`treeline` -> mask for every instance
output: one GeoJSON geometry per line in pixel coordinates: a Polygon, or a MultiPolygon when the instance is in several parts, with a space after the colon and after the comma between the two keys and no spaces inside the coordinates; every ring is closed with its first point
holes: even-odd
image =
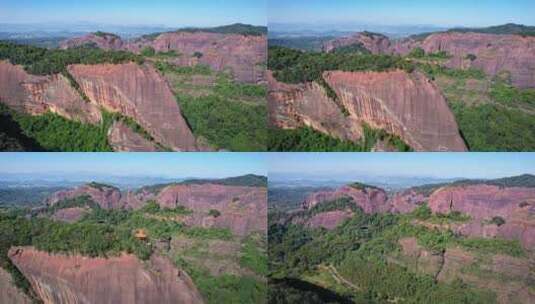
{"type": "MultiPolygon", "coordinates": [[[[512,256],[524,256],[525,252],[517,241],[510,241],[499,239],[464,238],[449,231],[432,230],[413,224],[414,219],[445,223],[464,221],[468,218],[463,214],[433,215],[426,205],[407,215],[381,214],[366,214],[359,208],[351,205],[349,200],[337,200],[330,206],[323,206],[321,210],[325,211],[351,208],[355,215],[331,231],[323,229],[309,229],[302,225],[292,224],[291,216],[304,216],[300,213],[282,214],[270,216],[269,233],[270,279],[275,280],[299,280],[304,277],[329,275],[318,269],[318,265],[333,265],[341,275],[357,286],[359,290],[353,290],[350,299],[356,303],[384,303],[400,297],[409,303],[495,303],[495,296],[491,291],[476,289],[458,280],[451,283],[439,283],[430,275],[417,274],[404,267],[388,262],[390,257],[399,250],[398,239],[411,236],[416,237],[420,245],[437,254],[442,254],[447,247],[461,247],[479,254],[504,254],[512,256]]],[[[270,299],[275,299],[282,303],[298,303],[302,299],[292,286],[278,286],[282,281],[272,281],[276,286],[270,293],[270,299]]],[[[310,284],[312,291],[324,292],[310,284]]],[[[313,292],[309,296],[314,299],[319,296],[313,292]]],[[[343,302],[345,298],[338,298],[338,302],[343,302]]]]}
{"type": "MultiPolygon", "coordinates": [[[[20,142],[28,142],[31,144],[25,144],[24,149],[35,151],[39,151],[43,150],[47,151],[78,152],[97,152],[112,151],[112,149],[108,142],[107,135],[108,130],[112,122],[112,118],[106,119],[99,125],[87,124],[66,119],[56,114],[49,112],[42,115],[34,116],[18,112],[11,110],[6,106],[0,103],[0,117],[7,117],[0,124],[0,131],[4,131],[20,142]]],[[[9,146],[4,147],[0,146],[4,150],[12,150],[13,147],[9,146]]]]}
{"type": "Polygon", "coordinates": [[[269,46],[268,69],[272,70],[276,78],[280,81],[290,83],[300,83],[320,80],[324,71],[336,70],[349,71],[385,71],[395,69],[402,69],[408,72],[412,72],[416,66],[400,56],[386,55],[379,55],[356,53],[342,53],[304,52],[287,48],[275,46],[269,46]]]}
{"type": "Polygon", "coordinates": [[[8,60],[13,64],[22,65],[26,71],[32,74],[45,75],[60,73],[66,73],[68,65],[75,64],[94,64],[111,63],[116,64],[128,62],[135,62],[139,64],[143,64],[143,57],[129,52],[123,51],[104,50],[88,46],[66,49],[67,50],[55,49],[48,49],[25,45],[19,45],[7,42],[0,42],[0,60],[8,60]]]}
{"type": "Polygon", "coordinates": [[[364,133],[363,138],[355,142],[338,139],[325,134],[308,127],[302,127],[295,129],[291,129],[269,128],[268,147],[268,151],[278,151],[297,152],[302,151],[329,152],[368,152],[372,150],[378,141],[386,142],[386,145],[400,152],[405,152],[412,151],[412,148],[397,136],[389,134],[385,131],[380,129],[374,129],[366,125],[363,126],[364,133]]]}

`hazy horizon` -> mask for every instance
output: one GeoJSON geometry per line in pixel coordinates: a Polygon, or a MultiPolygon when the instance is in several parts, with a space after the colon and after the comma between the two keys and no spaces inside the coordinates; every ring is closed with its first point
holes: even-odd
{"type": "Polygon", "coordinates": [[[484,27],[510,23],[529,25],[535,25],[535,2],[527,0],[486,0],[475,2],[471,2],[456,0],[439,0],[435,1],[413,0],[404,1],[390,0],[363,1],[335,0],[330,1],[312,0],[295,0],[290,2],[283,0],[270,0],[268,4],[268,23],[308,24],[320,27],[325,24],[342,25],[350,23],[380,26],[415,26],[419,25],[441,27],[484,27]]]}
{"type": "Polygon", "coordinates": [[[416,178],[420,177],[444,179],[456,178],[489,179],[516,176],[524,174],[535,174],[535,153],[449,153],[423,152],[421,153],[289,153],[271,153],[268,157],[268,176],[299,176],[303,179],[348,179],[365,176],[376,177],[385,177],[416,178]]]}
{"type": "Polygon", "coordinates": [[[125,177],[131,176],[152,178],[185,178],[189,177],[204,178],[221,178],[253,174],[267,176],[267,169],[264,156],[260,153],[231,153],[217,152],[211,153],[207,152],[191,153],[43,153],[31,153],[0,153],[0,180],[7,175],[20,175],[31,174],[41,177],[61,174],[74,175],[125,177]]]}
{"type": "Polygon", "coordinates": [[[147,2],[134,2],[126,0],[107,1],[103,0],[85,1],[55,0],[46,1],[30,0],[13,1],[9,0],[0,2],[0,19],[2,24],[18,24],[63,23],[67,24],[86,23],[97,23],[118,26],[155,26],[179,28],[184,27],[208,27],[240,23],[256,25],[267,25],[266,10],[266,0],[253,1],[243,0],[184,0],[180,1],[166,0],[158,0],[147,2]]]}

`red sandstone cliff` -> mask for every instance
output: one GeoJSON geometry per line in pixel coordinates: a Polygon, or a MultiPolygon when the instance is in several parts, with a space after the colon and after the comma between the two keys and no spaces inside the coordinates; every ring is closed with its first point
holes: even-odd
{"type": "Polygon", "coordinates": [[[53,194],[45,200],[46,205],[52,206],[61,201],[87,195],[102,208],[105,209],[120,208],[124,206],[124,204],[121,200],[122,195],[120,190],[114,187],[101,185],[102,186],[95,186],[91,184],[86,184],[72,189],[59,191],[53,194]]]}
{"type": "Polygon", "coordinates": [[[245,236],[252,232],[260,232],[265,233],[267,230],[267,189],[262,187],[228,186],[212,184],[194,184],[190,185],[173,185],[163,188],[156,197],[156,200],[161,207],[174,208],[178,206],[183,206],[193,211],[193,213],[187,220],[187,224],[195,226],[209,227],[228,228],[235,234],[241,236],[245,236]],[[208,213],[211,209],[217,210],[222,214],[217,217],[210,216],[208,213]]]}
{"type": "Polygon", "coordinates": [[[535,188],[511,187],[502,187],[480,184],[482,185],[456,186],[447,186],[434,191],[429,198],[429,206],[433,212],[446,213],[457,211],[470,215],[471,219],[469,223],[460,226],[455,229],[460,233],[473,236],[492,237],[499,236],[508,239],[518,239],[526,249],[535,249],[535,188]],[[499,226],[489,223],[494,216],[502,217],[506,223],[499,226]]]}
{"type": "Polygon", "coordinates": [[[69,48],[91,43],[103,49],[126,50],[137,53],[146,47],[151,47],[158,52],[174,51],[181,56],[174,59],[174,63],[185,66],[200,64],[208,65],[215,71],[231,70],[236,80],[243,82],[255,83],[265,81],[265,63],[267,59],[267,36],[248,36],[236,34],[225,34],[202,32],[170,32],[160,34],[153,38],[140,38],[126,43],[117,37],[108,35],[101,37],[92,34],[82,37],[67,40],[61,43],[61,48],[69,48]],[[202,56],[195,56],[196,52],[202,54],[202,56]]]}
{"type": "Polygon", "coordinates": [[[390,212],[390,206],[387,201],[387,195],[384,190],[372,187],[357,188],[347,185],[331,191],[322,191],[310,194],[303,203],[303,208],[308,209],[312,208],[318,204],[325,202],[332,201],[344,197],[348,197],[353,199],[354,203],[362,209],[365,213],[390,212]]]}
{"type": "Polygon", "coordinates": [[[61,75],[42,76],[30,75],[20,66],[13,65],[6,61],[0,61],[0,101],[6,104],[15,110],[37,115],[50,111],[69,119],[95,124],[101,120],[101,115],[100,111],[96,105],[85,102],[72,87],[67,79],[61,75]]]}
{"type": "Polygon", "coordinates": [[[365,48],[375,54],[408,54],[412,49],[419,47],[430,53],[444,51],[453,56],[446,64],[450,68],[464,69],[472,67],[483,70],[487,74],[493,76],[501,72],[510,72],[512,85],[522,88],[535,87],[535,37],[516,35],[505,35],[478,33],[443,32],[430,35],[423,40],[417,40],[410,38],[392,42],[384,36],[358,33],[348,37],[337,38],[325,43],[323,49],[329,52],[337,48],[357,43],[361,43],[365,48]],[[468,58],[469,53],[476,56],[474,60],[468,58]]]}
{"type": "Polygon", "coordinates": [[[148,262],[142,262],[132,255],[124,254],[118,257],[102,258],[92,258],[75,255],[53,255],[36,250],[31,247],[14,247],[8,252],[9,257],[15,265],[31,283],[33,289],[45,304],[72,303],[107,303],[111,304],[122,303],[182,303],[186,304],[203,303],[202,298],[191,279],[183,270],[178,270],[166,258],[153,255],[148,262]]]}
{"type": "Polygon", "coordinates": [[[137,122],[159,143],[178,151],[193,151],[197,150],[195,139],[183,117],[175,98],[164,78],[150,65],[138,65],[134,63],[117,65],[110,64],[94,65],[72,65],[67,68],[78,83],[81,89],[92,103],[102,107],[111,112],[117,112],[132,118],[137,122]]]}
{"type": "Polygon", "coordinates": [[[400,70],[388,72],[343,72],[339,71],[325,72],[323,78],[337,94],[340,101],[350,114],[345,117],[332,99],[328,98],[323,88],[315,83],[296,85],[283,84],[268,75],[269,87],[268,101],[270,124],[283,128],[293,128],[305,125],[337,138],[354,141],[362,137],[362,124],[365,123],[374,128],[383,129],[392,134],[397,135],[417,151],[466,151],[466,147],[460,135],[456,121],[439,89],[421,73],[417,72],[409,74],[400,70]]]}

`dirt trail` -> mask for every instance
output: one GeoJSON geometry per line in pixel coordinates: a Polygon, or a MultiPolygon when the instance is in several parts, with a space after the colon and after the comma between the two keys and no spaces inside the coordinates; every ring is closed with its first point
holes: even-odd
{"type": "Polygon", "coordinates": [[[360,290],[360,287],[359,287],[346,279],[339,274],[337,270],[333,265],[329,265],[325,266],[326,265],[321,265],[317,268],[322,269],[328,271],[337,283],[343,285],[347,288],[358,291],[360,290]]]}

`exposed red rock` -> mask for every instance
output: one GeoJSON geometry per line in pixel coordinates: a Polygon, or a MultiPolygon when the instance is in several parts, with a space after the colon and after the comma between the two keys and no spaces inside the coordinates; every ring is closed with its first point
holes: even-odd
{"type": "Polygon", "coordinates": [[[118,257],[102,258],[92,258],[75,255],[53,255],[27,247],[14,247],[9,250],[9,257],[15,265],[25,276],[30,282],[34,290],[45,304],[60,303],[177,303],[191,304],[203,302],[201,296],[187,273],[182,270],[177,270],[167,258],[153,255],[148,263],[144,263],[132,255],[124,254],[118,257]]]}
{"type": "Polygon", "coordinates": [[[505,35],[478,33],[443,32],[430,35],[421,41],[409,38],[393,42],[381,35],[373,35],[361,33],[357,33],[351,36],[339,38],[326,42],[323,49],[329,52],[337,48],[357,43],[361,43],[365,48],[375,54],[408,54],[412,49],[419,47],[430,53],[444,51],[453,56],[447,63],[448,67],[464,69],[472,67],[483,70],[487,74],[493,76],[503,72],[510,72],[512,84],[521,88],[535,87],[535,37],[516,35],[505,35]],[[475,55],[475,60],[471,60],[466,56],[470,54],[475,55]]]}
{"type": "Polygon", "coordinates": [[[323,51],[327,52],[331,52],[339,48],[356,44],[361,44],[364,48],[368,50],[374,54],[380,54],[389,52],[391,45],[391,41],[385,36],[380,34],[361,32],[363,33],[356,33],[350,36],[337,38],[328,41],[324,43],[322,47],[323,51]]]}
{"type": "Polygon", "coordinates": [[[321,203],[335,200],[340,198],[347,197],[353,199],[356,205],[360,207],[366,213],[388,212],[391,208],[387,200],[387,195],[384,190],[376,188],[367,187],[360,189],[350,186],[344,186],[332,191],[322,191],[310,194],[303,203],[303,209],[309,209],[321,203]]]}
{"type": "Polygon", "coordinates": [[[74,208],[66,208],[58,210],[52,215],[52,219],[59,221],[70,222],[75,222],[82,218],[82,217],[89,212],[86,208],[76,207],[72,207],[74,208]]]}
{"type": "Polygon", "coordinates": [[[158,52],[176,51],[180,56],[174,59],[174,63],[184,66],[190,66],[198,64],[208,65],[215,71],[231,70],[237,81],[255,83],[265,81],[265,63],[267,59],[267,39],[265,35],[259,36],[248,36],[236,34],[224,34],[204,32],[170,32],[160,34],[153,39],[141,38],[126,42],[113,35],[105,35],[101,37],[91,34],[78,38],[66,40],[61,44],[61,48],[69,48],[91,43],[103,49],[126,50],[138,53],[145,47],[151,47],[158,52]]]}
{"type": "Polygon", "coordinates": [[[328,97],[322,87],[315,83],[296,85],[283,84],[268,75],[269,87],[268,101],[269,105],[270,124],[282,128],[294,128],[305,125],[337,138],[354,141],[362,137],[362,124],[365,123],[374,128],[383,129],[392,134],[397,135],[417,151],[466,151],[467,149],[460,135],[456,121],[439,89],[421,73],[417,72],[409,74],[400,70],[388,72],[343,72],[339,71],[325,72],[323,76],[330,87],[334,89],[344,107],[350,112],[346,117],[333,100],[328,97]]]}
{"type": "Polygon", "coordinates": [[[353,116],[375,128],[383,129],[392,134],[398,135],[407,143],[417,151],[466,151],[466,147],[460,135],[456,121],[439,89],[421,73],[417,72],[409,74],[400,70],[388,72],[345,72],[337,71],[324,73],[324,78],[327,82],[336,92],[341,102],[349,112],[353,116]]]}
{"type": "Polygon", "coordinates": [[[20,66],[13,65],[6,61],[0,61],[0,101],[6,104],[15,110],[35,115],[43,114],[48,111],[55,113],[68,119],[76,120],[88,123],[98,123],[101,119],[101,113],[97,106],[83,100],[78,93],[72,87],[67,79],[61,75],[42,76],[30,75],[20,66]]]}
{"type": "Polygon", "coordinates": [[[135,132],[127,125],[122,122],[116,121],[111,127],[108,133],[108,139],[109,143],[114,151],[123,152],[128,152],[132,151],[139,152],[152,152],[159,151],[158,147],[155,146],[155,144],[145,138],[141,135],[135,132]]]}
{"type": "Polygon", "coordinates": [[[493,76],[506,71],[510,72],[512,84],[522,88],[535,87],[535,37],[515,35],[501,35],[477,33],[452,33],[439,33],[431,35],[421,42],[421,47],[427,52],[433,52],[444,51],[453,56],[448,62],[447,65],[454,68],[467,68],[472,67],[483,70],[487,74],[493,76]],[[467,58],[468,53],[476,56],[475,60],[471,60],[467,58]]]}
{"type": "Polygon", "coordinates": [[[306,226],[313,228],[317,228],[322,227],[329,230],[335,229],[339,225],[345,221],[353,216],[353,213],[349,211],[336,210],[320,213],[315,215],[311,218],[306,221],[306,226]]]}
{"type": "Polygon", "coordinates": [[[86,184],[72,189],[60,191],[56,192],[46,199],[45,203],[49,206],[53,206],[57,203],[66,199],[71,199],[82,196],[87,195],[102,208],[105,209],[120,208],[124,206],[124,201],[121,200],[122,195],[119,189],[114,187],[101,185],[102,186],[94,186],[90,184],[86,184]]]}
{"type": "Polygon", "coordinates": [[[409,237],[407,238],[403,238],[399,240],[403,255],[409,258],[404,261],[411,270],[417,272],[433,276],[436,276],[441,270],[442,266],[444,263],[444,256],[440,253],[430,251],[421,246],[417,243],[417,239],[413,237],[409,237]]]}
{"type": "Polygon", "coordinates": [[[446,213],[453,211],[458,211],[470,215],[472,219],[473,224],[465,227],[460,231],[467,235],[474,235],[478,236],[485,232],[480,229],[482,221],[489,221],[494,217],[499,216],[505,219],[505,224],[498,227],[496,234],[507,239],[516,239],[522,242],[524,247],[530,249],[535,249],[535,220],[533,216],[535,213],[535,188],[509,187],[502,187],[480,184],[482,185],[454,186],[449,186],[438,189],[429,197],[429,205],[433,212],[446,213]]]}
{"type": "Polygon", "coordinates": [[[65,40],[60,43],[60,48],[65,49],[85,46],[88,45],[92,45],[102,49],[111,50],[117,50],[122,49],[125,44],[121,38],[113,34],[105,33],[98,35],[94,33],[91,33],[84,36],[65,40]]]}
{"type": "Polygon", "coordinates": [[[407,190],[400,192],[395,193],[389,200],[391,205],[394,212],[405,213],[410,213],[421,204],[427,202],[428,197],[411,189],[407,189],[407,190]]]}
{"type": "Polygon", "coordinates": [[[197,150],[195,139],[181,113],[179,106],[166,81],[153,67],[147,64],[143,65],[129,63],[116,65],[112,64],[92,65],[72,65],[67,68],[78,83],[81,89],[92,102],[111,112],[117,112],[134,119],[157,141],[165,146],[178,151],[193,151],[197,150]]]}
{"type": "Polygon", "coordinates": [[[267,189],[262,187],[228,186],[212,184],[193,184],[189,185],[173,185],[163,188],[156,197],[156,200],[160,206],[168,208],[174,208],[178,206],[183,206],[193,211],[193,215],[189,217],[186,223],[195,226],[209,227],[228,228],[235,234],[241,236],[245,236],[252,232],[260,232],[265,233],[267,230],[267,189]],[[222,214],[216,217],[208,215],[208,211],[212,209],[217,210],[222,214]]]}
{"type": "Polygon", "coordinates": [[[10,304],[31,304],[32,300],[25,294],[19,289],[15,286],[12,278],[10,273],[9,273],[2,268],[0,268],[0,298],[3,303],[10,304]]]}

